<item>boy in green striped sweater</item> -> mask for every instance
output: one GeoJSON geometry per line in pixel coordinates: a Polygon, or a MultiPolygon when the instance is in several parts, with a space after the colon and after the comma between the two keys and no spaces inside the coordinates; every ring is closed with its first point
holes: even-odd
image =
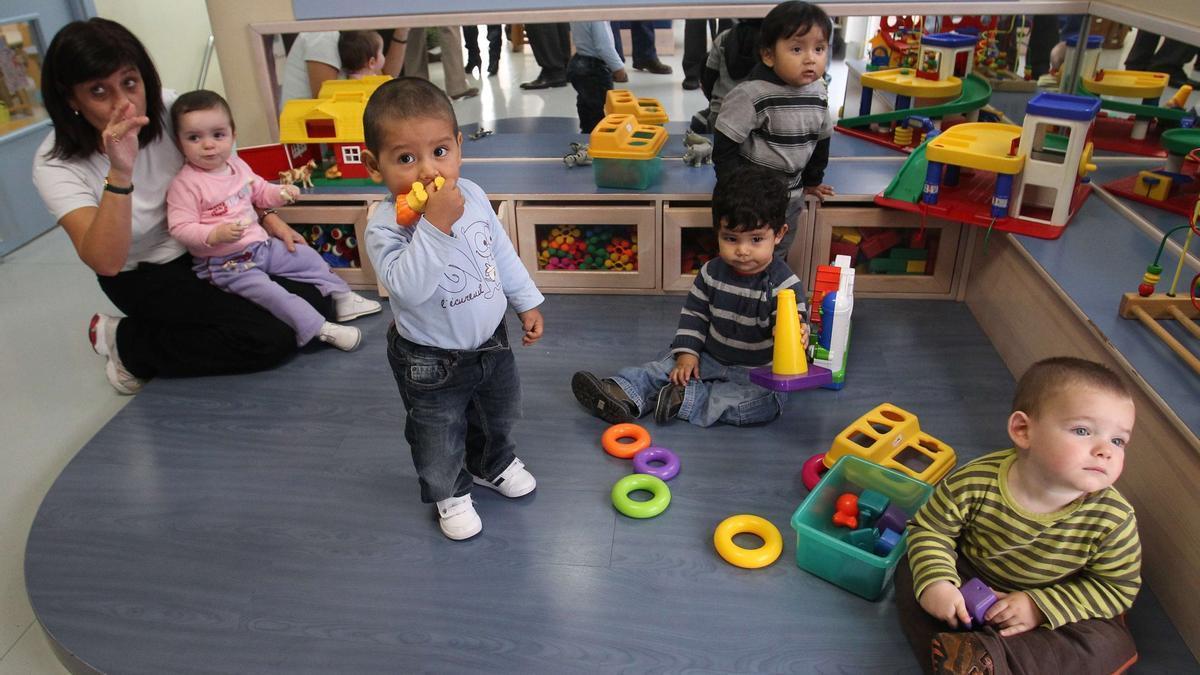
{"type": "Polygon", "coordinates": [[[1124,383],[1105,366],[1076,358],[1059,357],[1035,363],[1019,381],[1007,429],[1015,448],[988,454],[969,463],[941,482],[911,523],[908,554],[911,570],[898,569],[896,595],[903,626],[916,654],[936,672],[996,673],[1049,672],[1112,673],[1136,661],[1136,650],[1120,616],[1132,605],[1140,587],[1141,551],[1133,509],[1112,485],[1121,473],[1135,416],[1134,403],[1124,383]],[[975,575],[996,591],[997,601],[985,614],[985,625],[968,632],[971,621],[959,585],[975,575]]]}

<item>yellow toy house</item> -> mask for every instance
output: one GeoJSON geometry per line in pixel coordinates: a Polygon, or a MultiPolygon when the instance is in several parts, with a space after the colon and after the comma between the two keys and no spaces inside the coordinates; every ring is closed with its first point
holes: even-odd
{"type": "Polygon", "coordinates": [[[364,135],[362,124],[363,111],[370,96],[378,87],[392,78],[385,76],[368,76],[357,80],[330,80],[323,83],[317,99],[294,99],[286,102],[280,114],[280,142],[286,144],[328,144],[332,150],[338,170],[343,178],[366,178],[368,174],[363,163],[364,135]]]}

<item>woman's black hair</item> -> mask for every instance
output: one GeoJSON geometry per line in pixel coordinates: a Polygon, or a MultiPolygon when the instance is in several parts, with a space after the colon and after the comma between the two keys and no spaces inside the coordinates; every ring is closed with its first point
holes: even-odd
{"type": "Polygon", "coordinates": [[[715,185],[712,199],[713,230],[719,233],[722,227],[730,231],[748,231],[768,227],[777,234],[785,223],[789,199],[787,186],[777,172],[755,164],[745,163],[736,170],[715,185]]]}
{"type": "Polygon", "coordinates": [[[52,39],[44,57],[41,86],[43,103],[55,128],[55,141],[47,157],[65,160],[86,157],[100,151],[100,132],[72,108],[69,102],[76,84],[111,75],[123,67],[132,66],[139,71],[144,87],[149,123],[138,132],[139,147],[143,147],[160,138],[164,130],[162,88],[158,73],[144,46],[131,32],[119,23],[100,18],[68,23],[52,39]]]}
{"type": "Polygon", "coordinates": [[[777,42],[797,34],[804,35],[816,27],[822,31],[826,40],[832,40],[832,21],[825,11],[816,5],[798,0],[790,0],[776,5],[764,18],[761,26],[759,43],[760,49],[772,50],[777,42]]]}

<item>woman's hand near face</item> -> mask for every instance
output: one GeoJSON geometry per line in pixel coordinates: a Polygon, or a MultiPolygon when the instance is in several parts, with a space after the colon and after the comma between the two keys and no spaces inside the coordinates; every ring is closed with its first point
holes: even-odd
{"type": "Polygon", "coordinates": [[[138,136],[140,129],[150,123],[146,115],[136,115],[135,104],[131,101],[113,111],[107,125],[102,131],[102,143],[104,150],[110,161],[110,181],[115,182],[126,179],[120,186],[131,184],[134,164],[139,149],[138,136]]]}

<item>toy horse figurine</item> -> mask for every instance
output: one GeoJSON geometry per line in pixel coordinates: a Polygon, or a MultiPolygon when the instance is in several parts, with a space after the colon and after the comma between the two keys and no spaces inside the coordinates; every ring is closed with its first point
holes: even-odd
{"type": "Polygon", "coordinates": [[[589,154],[589,146],[576,142],[570,142],[571,152],[563,157],[564,162],[568,168],[591,164],[591,158],[589,154]]]}
{"type": "Polygon", "coordinates": [[[280,185],[292,185],[298,182],[305,188],[312,188],[313,184],[310,176],[317,166],[315,160],[310,160],[302,166],[279,172],[280,185]]]}
{"type": "Polygon", "coordinates": [[[686,149],[683,159],[684,162],[694,167],[698,167],[704,164],[711,162],[713,150],[712,144],[706,137],[689,130],[684,137],[683,142],[686,149]]]}

